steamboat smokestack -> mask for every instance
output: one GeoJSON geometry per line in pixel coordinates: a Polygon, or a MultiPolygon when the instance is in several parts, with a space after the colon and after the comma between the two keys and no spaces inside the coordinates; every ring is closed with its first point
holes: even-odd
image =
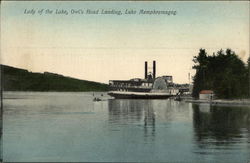
{"type": "Polygon", "coordinates": [[[153,61],[153,79],[157,78],[156,77],[156,61],[153,61]]]}
{"type": "Polygon", "coordinates": [[[148,68],[147,61],[145,61],[145,79],[147,79],[148,75],[148,71],[147,73],[148,68]]]}

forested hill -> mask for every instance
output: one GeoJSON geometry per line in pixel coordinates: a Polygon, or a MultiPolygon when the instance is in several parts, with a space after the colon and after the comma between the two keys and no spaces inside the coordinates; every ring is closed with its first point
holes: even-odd
{"type": "Polygon", "coordinates": [[[193,67],[196,71],[194,78],[193,96],[198,98],[200,90],[213,90],[218,98],[228,99],[241,98],[250,98],[250,57],[247,63],[244,63],[238,56],[235,52],[230,49],[224,50],[226,51],[220,50],[212,55],[207,54],[206,49],[200,49],[199,54],[195,56],[193,60],[195,64],[193,67]]]}
{"type": "Polygon", "coordinates": [[[24,69],[21,69],[8,66],[4,65],[1,65],[2,81],[3,90],[6,91],[61,91],[59,92],[66,91],[107,91],[108,89],[108,85],[106,84],[95,82],[83,80],[81,80],[69,77],[63,76],[63,75],[46,72],[42,73],[36,73],[30,72],[24,69]]]}

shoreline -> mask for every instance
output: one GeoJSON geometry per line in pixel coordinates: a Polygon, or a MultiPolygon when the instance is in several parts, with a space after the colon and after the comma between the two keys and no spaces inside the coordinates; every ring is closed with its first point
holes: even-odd
{"type": "Polygon", "coordinates": [[[199,104],[203,104],[218,105],[226,105],[241,106],[250,106],[250,99],[247,99],[233,100],[220,99],[214,100],[202,100],[186,99],[188,100],[183,100],[186,102],[199,104]]]}

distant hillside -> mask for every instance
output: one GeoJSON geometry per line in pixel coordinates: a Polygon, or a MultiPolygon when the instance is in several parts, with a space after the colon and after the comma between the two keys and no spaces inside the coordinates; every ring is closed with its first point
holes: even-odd
{"type": "Polygon", "coordinates": [[[6,91],[106,91],[108,90],[108,86],[109,85],[96,82],[81,80],[69,77],[66,77],[62,75],[47,72],[43,73],[36,73],[30,72],[24,69],[21,69],[8,66],[4,65],[1,65],[2,76],[2,82],[3,90],[6,91]]]}

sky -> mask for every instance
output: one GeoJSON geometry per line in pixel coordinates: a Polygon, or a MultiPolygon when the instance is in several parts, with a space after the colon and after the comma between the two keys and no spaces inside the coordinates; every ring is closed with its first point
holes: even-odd
{"type": "Polygon", "coordinates": [[[1,5],[1,64],[27,69],[33,72],[52,72],[81,79],[106,83],[110,80],[124,80],[138,77],[143,79],[144,75],[144,62],[148,61],[150,68],[154,59],[157,65],[156,76],[168,75],[172,75],[175,83],[189,83],[188,75],[190,72],[192,76],[196,73],[192,69],[193,63],[192,58],[198,54],[200,48],[205,48],[209,55],[221,49],[232,48],[245,63],[250,54],[249,45],[249,27],[249,1],[243,1],[239,2],[233,1],[224,1],[182,2],[178,1],[162,2],[151,2],[133,1],[86,2],[82,1],[68,2],[63,1],[59,2],[47,1],[39,2],[32,1],[14,2],[9,2],[3,1],[1,5]],[[109,14],[71,14],[71,10],[80,10],[86,12],[87,9],[94,11],[99,10],[121,10],[123,15],[109,14]],[[156,15],[138,14],[140,10],[167,10],[176,11],[177,15],[156,15]],[[68,11],[68,15],[62,14],[55,14],[56,10],[64,10],[68,11]],[[124,14],[126,9],[136,11],[136,14],[124,14]],[[52,15],[44,12],[48,9],[53,11],[52,15]],[[30,14],[26,11],[34,9],[35,14],[30,14]],[[41,14],[37,11],[44,10],[41,14]]]}

